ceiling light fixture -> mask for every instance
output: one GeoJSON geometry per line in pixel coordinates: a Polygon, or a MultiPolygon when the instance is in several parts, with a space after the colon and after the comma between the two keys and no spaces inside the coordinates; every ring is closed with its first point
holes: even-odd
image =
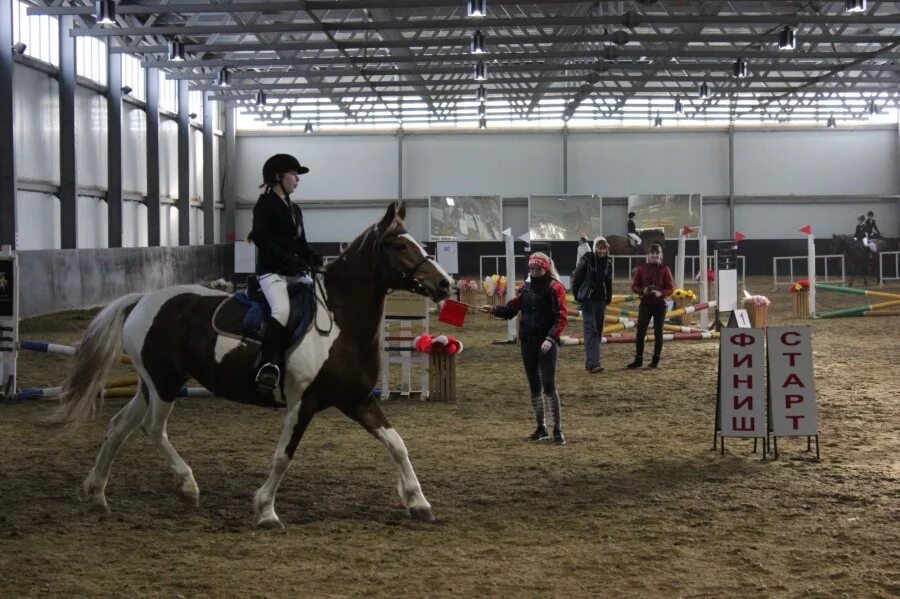
{"type": "Polygon", "coordinates": [[[285,107],[283,111],[283,119],[286,120],[290,120],[292,119],[291,108],[289,107],[285,107]]]}
{"type": "Polygon", "coordinates": [[[662,119],[659,113],[657,113],[655,118],[654,125],[656,128],[662,127],[663,123],[662,119]]]}
{"type": "Polygon", "coordinates": [[[169,40],[168,47],[168,56],[170,61],[175,61],[180,62],[185,60],[185,44],[180,40],[169,40]]]}
{"type": "Polygon", "coordinates": [[[267,97],[264,91],[260,89],[257,92],[255,98],[255,102],[257,106],[265,105],[267,102],[267,97]]]}
{"type": "Polygon", "coordinates": [[[705,99],[709,97],[709,88],[707,83],[703,82],[699,87],[698,91],[698,95],[700,99],[705,99]]]}
{"type": "Polygon", "coordinates": [[[486,102],[486,90],[484,86],[480,85],[476,91],[476,101],[482,103],[486,102]]]}
{"type": "Polygon", "coordinates": [[[471,45],[471,54],[482,54],[485,52],[484,43],[484,36],[480,30],[476,30],[473,34],[471,45]]]}
{"type": "Polygon", "coordinates": [[[314,131],[313,124],[309,121],[307,121],[304,126],[304,133],[308,135],[311,135],[314,131]]]}
{"type": "Polygon", "coordinates": [[[827,121],[827,128],[836,128],[836,121],[834,116],[830,115],[827,121]]]}
{"type": "Polygon", "coordinates": [[[797,39],[795,31],[791,27],[786,25],[779,33],[779,42],[778,47],[782,50],[795,50],[797,45],[797,39]]]}
{"type": "Polygon", "coordinates": [[[745,62],[743,58],[739,57],[733,64],[732,73],[733,78],[745,78],[748,76],[749,72],[747,63],[745,62]]]}
{"type": "Polygon", "coordinates": [[[871,99],[868,104],[867,110],[869,115],[873,115],[878,113],[878,108],[874,99],[871,99]]]}
{"type": "Polygon", "coordinates": [[[846,12],[855,13],[861,13],[865,11],[867,3],[866,0],[845,0],[845,6],[846,12]]]}
{"type": "Polygon", "coordinates": [[[111,25],[115,24],[116,12],[116,6],[114,0],[95,0],[95,15],[96,23],[100,25],[111,25]]]}
{"type": "Polygon", "coordinates": [[[674,108],[674,112],[679,114],[683,113],[683,107],[680,98],[676,98],[675,101],[674,108]]]}
{"type": "Polygon", "coordinates": [[[485,117],[486,113],[485,104],[484,105],[483,103],[478,105],[477,111],[479,116],[481,117],[485,117]]]}
{"type": "Polygon", "coordinates": [[[487,70],[486,65],[483,61],[479,60],[474,66],[473,71],[475,80],[482,81],[486,80],[487,76],[487,70]]]}
{"type": "Polygon", "coordinates": [[[478,128],[481,129],[486,129],[487,125],[486,117],[482,117],[479,119],[479,123],[478,128]]]}
{"type": "Polygon", "coordinates": [[[487,16],[487,4],[486,0],[467,0],[467,17],[483,17],[487,16]]]}
{"type": "Polygon", "coordinates": [[[231,71],[227,68],[222,68],[218,73],[216,83],[217,87],[230,87],[231,83],[231,71]]]}

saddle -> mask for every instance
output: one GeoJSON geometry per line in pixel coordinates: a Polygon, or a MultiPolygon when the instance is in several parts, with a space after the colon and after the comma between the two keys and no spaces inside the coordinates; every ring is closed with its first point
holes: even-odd
{"type": "MultiPolygon", "coordinates": [[[[223,300],[212,315],[212,327],[217,333],[246,341],[261,343],[270,313],[270,308],[254,277],[250,278],[247,290],[238,291],[223,300]]],[[[316,302],[314,285],[288,280],[288,293],[290,301],[290,313],[286,328],[291,333],[289,346],[301,341],[315,319],[316,302]]]]}

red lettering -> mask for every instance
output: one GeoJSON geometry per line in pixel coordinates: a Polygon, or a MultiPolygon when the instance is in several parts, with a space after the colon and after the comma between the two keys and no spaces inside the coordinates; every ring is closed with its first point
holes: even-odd
{"type": "Polygon", "coordinates": [[[755,431],[755,417],[740,417],[740,426],[738,423],[738,417],[732,417],[732,429],[735,431],[748,431],[750,432],[755,431]]]}
{"type": "Polygon", "coordinates": [[[733,365],[735,369],[741,366],[745,363],[747,368],[752,368],[752,355],[748,354],[741,358],[737,354],[733,354],[733,365]]]}
{"type": "Polygon", "coordinates": [[[746,405],[748,410],[753,410],[753,396],[748,396],[742,399],[738,395],[733,396],[734,408],[736,410],[742,409],[746,405]]]}
{"type": "Polygon", "coordinates": [[[801,419],[805,417],[806,416],[800,415],[788,415],[787,418],[792,420],[793,426],[793,430],[798,430],[799,428],[799,422],[798,424],[799,419],[801,419]]]}
{"type": "Polygon", "coordinates": [[[786,394],[785,397],[785,405],[786,409],[791,409],[792,404],[800,403],[804,401],[804,397],[802,395],[792,394],[786,394]]]}
{"type": "Polygon", "coordinates": [[[792,367],[796,365],[796,362],[795,357],[803,354],[799,352],[783,352],[782,356],[788,356],[789,358],[789,363],[792,367]]]}
{"type": "Polygon", "coordinates": [[[801,335],[796,332],[792,332],[788,331],[782,335],[781,340],[784,345],[793,346],[799,345],[801,342],[801,335]],[[792,336],[792,337],[797,339],[795,343],[791,343],[787,341],[788,336],[792,336]]]}
{"type": "Polygon", "coordinates": [[[785,388],[789,386],[794,385],[798,386],[805,389],[805,386],[800,379],[795,373],[791,373],[787,378],[781,387],[785,388]]]}
{"type": "Polygon", "coordinates": [[[755,342],[755,336],[745,333],[739,333],[741,334],[733,335],[730,339],[732,343],[741,347],[749,345],[753,345],[755,342]]]}
{"type": "Polygon", "coordinates": [[[746,385],[747,389],[752,389],[753,387],[752,375],[748,375],[746,378],[742,379],[739,375],[735,374],[733,377],[733,386],[736,390],[742,383],[746,385]]]}

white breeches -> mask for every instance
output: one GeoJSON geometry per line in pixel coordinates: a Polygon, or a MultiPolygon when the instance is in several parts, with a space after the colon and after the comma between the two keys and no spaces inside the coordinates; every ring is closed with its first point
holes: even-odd
{"type": "Polygon", "coordinates": [[[272,318],[283,326],[286,326],[290,313],[290,302],[287,287],[287,282],[284,277],[273,273],[259,275],[259,283],[262,291],[269,305],[272,318]]]}
{"type": "Polygon", "coordinates": [[[642,241],[642,240],[637,234],[633,233],[628,233],[628,237],[632,242],[635,245],[640,245],[642,241]]]}

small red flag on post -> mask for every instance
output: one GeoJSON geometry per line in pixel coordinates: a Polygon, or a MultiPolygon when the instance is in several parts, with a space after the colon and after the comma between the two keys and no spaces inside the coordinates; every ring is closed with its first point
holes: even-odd
{"type": "Polygon", "coordinates": [[[739,242],[747,237],[740,231],[735,231],[734,240],[735,242],[739,242]]]}
{"type": "Polygon", "coordinates": [[[812,229],[811,225],[805,225],[798,230],[801,232],[807,234],[812,234],[812,229]]]}
{"type": "Polygon", "coordinates": [[[231,231],[226,233],[226,241],[231,242],[237,241],[236,240],[236,236],[235,232],[231,231]]]}
{"type": "Polygon", "coordinates": [[[438,317],[439,321],[453,326],[460,327],[464,325],[465,318],[468,311],[468,305],[457,301],[448,299],[443,302],[438,317]]]}
{"type": "Polygon", "coordinates": [[[694,229],[688,226],[683,226],[682,231],[682,235],[686,236],[692,234],[694,231],[694,229]]]}

